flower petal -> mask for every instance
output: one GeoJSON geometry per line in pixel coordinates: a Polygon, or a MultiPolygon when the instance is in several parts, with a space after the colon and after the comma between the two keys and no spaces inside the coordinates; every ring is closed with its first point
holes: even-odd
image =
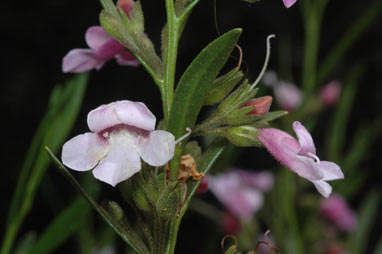
{"type": "Polygon", "coordinates": [[[240,184],[244,184],[247,186],[252,187],[260,191],[264,192],[269,190],[273,186],[274,178],[272,173],[268,171],[256,172],[247,170],[235,169],[226,174],[234,174],[238,176],[240,180],[240,184]]]}
{"type": "Polygon", "coordinates": [[[123,65],[136,67],[140,65],[140,63],[134,56],[134,55],[126,50],[124,50],[120,52],[115,56],[119,65],[123,65]]]}
{"type": "Polygon", "coordinates": [[[147,163],[152,166],[161,166],[165,164],[170,160],[171,160],[174,155],[175,145],[175,137],[170,133],[166,131],[158,130],[150,133],[150,135],[146,142],[139,147],[139,152],[143,160],[147,163]]]}
{"type": "Polygon", "coordinates": [[[332,191],[332,187],[326,182],[323,180],[320,180],[316,181],[312,181],[312,182],[315,186],[319,193],[325,197],[326,198],[328,198],[332,191]]]}
{"type": "Polygon", "coordinates": [[[241,188],[243,189],[229,191],[224,197],[220,197],[219,199],[233,215],[242,220],[247,221],[253,217],[254,213],[258,211],[263,205],[263,196],[261,192],[254,189],[248,188],[241,188]]]}
{"type": "Polygon", "coordinates": [[[302,99],[303,96],[301,91],[296,85],[289,83],[288,83],[281,81],[280,83],[273,86],[274,93],[277,101],[280,105],[281,108],[287,110],[293,110],[300,106],[302,99]]]}
{"type": "Polygon", "coordinates": [[[283,0],[283,3],[286,8],[290,8],[297,0],[283,0]]]}
{"type": "Polygon", "coordinates": [[[81,171],[86,171],[91,169],[95,167],[99,161],[106,155],[107,151],[107,146],[104,144],[102,142],[98,135],[93,133],[84,133],[86,134],[79,135],[73,138],[68,141],[63,145],[62,154],[62,158],[63,164],[70,168],[74,170],[81,171]]]}
{"type": "Polygon", "coordinates": [[[336,164],[332,162],[326,161],[319,161],[321,162],[317,165],[323,173],[324,175],[323,180],[328,181],[332,180],[343,179],[344,177],[344,175],[340,167],[336,164]]]}
{"type": "Polygon", "coordinates": [[[88,28],[85,35],[85,39],[88,46],[92,49],[96,51],[100,50],[101,47],[111,39],[112,39],[104,30],[101,26],[93,26],[88,28]]]}
{"type": "Polygon", "coordinates": [[[115,187],[119,183],[129,178],[134,174],[138,172],[141,168],[141,163],[140,158],[137,152],[133,149],[122,145],[118,146],[111,146],[106,157],[100,161],[99,165],[93,170],[94,177],[115,187]]]}
{"type": "Polygon", "coordinates": [[[311,181],[319,180],[323,180],[324,176],[324,174],[318,166],[318,162],[317,164],[312,158],[298,155],[296,155],[296,160],[291,161],[288,163],[291,170],[298,174],[298,175],[311,181]]]}
{"type": "Polygon", "coordinates": [[[297,135],[300,146],[301,146],[299,151],[298,154],[307,156],[308,154],[309,153],[316,154],[316,149],[312,138],[310,134],[306,129],[300,122],[296,121],[293,124],[293,129],[297,135]]]}
{"type": "Polygon", "coordinates": [[[99,132],[113,126],[120,124],[124,124],[132,126],[149,131],[154,130],[155,126],[156,118],[143,103],[139,102],[134,102],[126,100],[111,103],[106,105],[102,105],[99,107],[89,112],[87,121],[90,130],[94,132],[99,132]]]}
{"type": "Polygon", "coordinates": [[[62,63],[62,71],[65,73],[71,72],[72,73],[86,72],[92,69],[96,69],[98,70],[102,67],[105,62],[105,61],[98,57],[98,55],[91,49],[74,49],[70,51],[64,56],[62,63]]]}
{"type": "Polygon", "coordinates": [[[105,60],[108,60],[112,58],[120,52],[124,50],[125,48],[126,47],[118,42],[118,41],[114,39],[110,39],[100,47],[97,51],[98,56],[101,58],[105,60]]]}

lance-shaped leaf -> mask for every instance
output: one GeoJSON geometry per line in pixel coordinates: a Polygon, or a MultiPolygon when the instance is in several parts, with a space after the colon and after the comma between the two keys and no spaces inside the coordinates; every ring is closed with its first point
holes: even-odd
{"type": "Polygon", "coordinates": [[[201,51],[185,71],[180,80],[176,89],[173,102],[170,113],[169,130],[178,138],[184,134],[186,127],[194,128],[197,117],[204,102],[207,94],[213,81],[226,62],[241,33],[242,29],[233,29],[218,38],[201,51]]]}
{"type": "Polygon", "coordinates": [[[92,206],[98,213],[113,229],[131,248],[139,254],[142,253],[149,253],[146,246],[131,228],[121,224],[118,220],[118,218],[114,218],[87,193],[73,176],[66,168],[56,157],[50,150],[47,146],[46,148],[47,152],[57,167],[64,176],[73,186],[78,192],[84,196],[84,197],[92,206]]]}

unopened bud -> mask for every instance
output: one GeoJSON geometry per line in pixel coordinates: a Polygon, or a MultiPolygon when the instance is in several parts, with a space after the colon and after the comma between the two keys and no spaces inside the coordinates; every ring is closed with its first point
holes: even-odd
{"type": "Polygon", "coordinates": [[[224,137],[226,138],[233,144],[240,147],[250,147],[255,146],[260,147],[261,143],[258,141],[257,136],[259,133],[257,129],[256,128],[249,125],[240,125],[242,126],[227,127],[223,132],[224,137]]]}
{"type": "Polygon", "coordinates": [[[341,84],[339,81],[335,80],[330,82],[321,88],[318,94],[318,96],[322,103],[326,105],[327,106],[331,106],[335,104],[336,104],[339,99],[341,92],[341,84]]]}
{"type": "Polygon", "coordinates": [[[130,15],[134,5],[134,1],[132,0],[118,0],[117,5],[120,8],[124,11],[126,15],[130,18],[130,15]]]}
{"type": "Polygon", "coordinates": [[[269,112],[270,107],[272,103],[273,98],[270,96],[266,96],[262,97],[250,100],[243,105],[242,107],[255,106],[253,110],[246,114],[258,115],[261,116],[269,112]]]}
{"type": "Polygon", "coordinates": [[[202,194],[206,192],[207,192],[208,188],[208,177],[206,174],[202,179],[198,187],[195,192],[197,194],[202,194]]]}

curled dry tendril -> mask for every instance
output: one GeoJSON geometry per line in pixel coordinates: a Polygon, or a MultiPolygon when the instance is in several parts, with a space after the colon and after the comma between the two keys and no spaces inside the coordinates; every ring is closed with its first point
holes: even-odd
{"type": "Polygon", "coordinates": [[[221,243],[221,245],[222,253],[225,254],[226,252],[224,245],[226,239],[228,238],[232,238],[234,241],[235,242],[234,247],[236,250],[237,246],[237,239],[234,235],[228,234],[229,235],[225,235],[222,240],[221,243]]]}

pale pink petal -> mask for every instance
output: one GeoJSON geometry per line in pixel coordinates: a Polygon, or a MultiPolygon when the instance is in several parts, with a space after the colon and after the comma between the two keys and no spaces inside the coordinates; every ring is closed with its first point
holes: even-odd
{"type": "Polygon", "coordinates": [[[97,134],[91,133],[84,133],[86,134],[79,135],[71,139],[64,144],[62,150],[62,160],[63,164],[70,168],[74,170],[81,171],[86,171],[91,169],[95,167],[99,161],[106,155],[107,151],[107,147],[98,136],[97,134]]]}
{"type": "Polygon", "coordinates": [[[243,188],[239,190],[232,190],[227,193],[224,197],[220,197],[219,199],[227,208],[230,212],[238,218],[244,221],[248,221],[253,217],[254,213],[258,211],[263,205],[263,196],[261,192],[256,190],[252,188],[243,188]]]}
{"type": "Polygon", "coordinates": [[[326,182],[323,180],[320,180],[316,181],[312,181],[312,182],[315,186],[319,193],[325,197],[326,198],[328,198],[332,191],[332,187],[326,182]]]}
{"type": "Polygon", "coordinates": [[[283,0],[284,5],[286,8],[290,8],[297,0],[283,0]]]}
{"type": "Polygon", "coordinates": [[[98,56],[103,59],[106,60],[108,60],[112,58],[118,54],[125,49],[125,46],[121,44],[116,40],[114,39],[110,39],[100,47],[97,51],[98,56]]]}
{"type": "Polygon", "coordinates": [[[255,188],[260,191],[264,192],[267,191],[273,187],[274,178],[272,173],[268,171],[256,172],[247,170],[235,169],[229,172],[233,172],[232,173],[237,175],[240,179],[240,183],[255,188]]]}
{"type": "Polygon", "coordinates": [[[319,167],[321,172],[323,172],[323,180],[328,181],[332,180],[343,179],[344,177],[344,175],[340,167],[336,164],[332,162],[326,161],[320,161],[317,166],[319,167]]]}
{"type": "Polygon", "coordinates": [[[300,176],[307,179],[311,181],[318,180],[322,180],[324,176],[324,174],[318,166],[317,162],[316,162],[311,158],[303,156],[296,155],[297,159],[289,162],[289,168],[300,176]]]}
{"type": "Polygon", "coordinates": [[[330,82],[321,88],[318,94],[318,98],[327,106],[330,106],[336,104],[340,97],[341,91],[341,84],[339,81],[335,80],[330,82]]]}
{"type": "Polygon", "coordinates": [[[306,129],[300,122],[296,121],[293,124],[293,129],[297,136],[301,147],[298,153],[298,154],[307,156],[309,152],[310,153],[314,155],[316,154],[316,149],[312,138],[310,134],[306,129]]]}
{"type": "Polygon", "coordinates": [[[113,107],[114,107],[117,115],[123,124],[131,125],[144,130],[151,131],[155,129],[156,117],[152,113],[146,106],[143,102],[136,102],[125,100],[123,101],[119,101],[114,103],[113,107]]]}
{"type": "Polygon", "coordinates": [[[73,73],[85,72],[91,70],[91,69],[95,69],[99,70],[103,65],[105,61],[98,57],[98,55],[91,49],[74,49],[70,51],[64,56],[62,63],[62,71],[66,73],[70,72],[73,73]]]}
{"type": "Polygon", "coordinates": [[[152,166],[162,166],[168,162],[174,156],[175,144],[175,137],[170,133],[166,131],[157,130],[150,133],[150,135],[147,141],[139,147],[139,152],[143,160],[147,163],[152,166]]]}
{"type": "Polygon", "coordinates": [[[120,52],[114,57],[117,59],[117,63],[120,65],[123,65],[136,67],[140,65],[140,63],[134,56],[134,55],[126,50],[124,50],[120,52]]]}
{"type": "Polygon", "coordinates": [[[327,199],[321,200],[320,205],[320,213],[327,219],[341,229],[347,231],[351,231],[356,227],[357,221],[356,214],[348,206],[345,199],[341,195],[334,193],[327,199]]]}
{"type": "Polygon", "coordinates": [[[125,100],[115,102],[105,105],[103,105],[92,111],[88,113],[88,125],[90,130],[94,132],[99,132],[115,125],[124,124],[132,126],[149,131],[154,130],[155,126],[156,118],[143,103],[139,102],[134,102],[125,100]]]}
{"type": "Polygon", "coordinates": [[[101,26],[91,26],[93,27],[89,27],[86,32],[85,37],[86,42],[89,47],[94,50],[97,51],[106,43],[111,39],[113,38],[107,34],[101,26]]]}
{"type": "Polygon", "coordinates": [[[300,145],[294,138],[287,133],[277,129],[269,128],[265,128],[263,129],[258,129],[259,133],[260,133],[257,137],[258,139],[277,160],[282,164],[294,172],[301,176],[310,180],[318,180],[323,178],[323,173],[316,169],[314,163],[315,163],[313,159],[303,156],[297,156],[297,152],[299,151],[300,145]]]}
{"type": "Polygon", "coordinates": [[[280,82],[279,84],[273,86],[274,93],[277,101],[280,105],[281,108],[287,110],[293,110],[297,108],[301,104],[302,100],[302,93],[298,87],[293,84],[284,82],[280,82]]]}
{"type": "Polygon", "coordinates": [[[113,186],[114,187],[119,183],[129,178],[136,173],[141,169],[141,163],[139,155],[134,149],[122,145],[118,146],[111,146],[106,157],[102,159],[98,166],[93,170],[94,177],[113,186]]]}

